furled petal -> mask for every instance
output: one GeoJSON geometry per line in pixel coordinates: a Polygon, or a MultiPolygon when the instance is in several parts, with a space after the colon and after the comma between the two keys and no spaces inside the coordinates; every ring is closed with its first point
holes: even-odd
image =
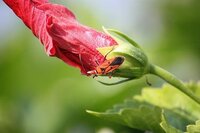
{"type": "Polygon", "coordinates": [[[17,16],[21,18],[24,23],[30,28],[35,36],[38,37],[42,44],[43,44],[48,55],[57,57],[61,59],[68,64],[80,68],[83,74],[87,74],[87,71],[95,69],[98,63],[102,63],[104,59],[103,55],[98,52],[96,48],[115,45],[117,44],[111,37],[103,33],[94,30],[77,22],[73,13],[63,6],[62,5],[54,4],[49,3],[47,0],[4,0],[5,3],[14,11],[17,16]]]}

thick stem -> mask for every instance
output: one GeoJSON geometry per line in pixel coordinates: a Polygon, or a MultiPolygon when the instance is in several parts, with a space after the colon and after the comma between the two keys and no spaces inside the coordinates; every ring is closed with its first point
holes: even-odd
{"type": "Polygon", "coordinates": [[[191,92],[193,91],[191,91],[186,87],[185,86],[182,81],[181,81],[176,77],[174,75],[163,69],[158,66],[154,65],[150,65],[149,67],[150,69],[150,73],[158,76],[164,80],[178,89],[189,97],[195,101],[200,104],[200,98],[194,95],[195,94],[191,92]]]}

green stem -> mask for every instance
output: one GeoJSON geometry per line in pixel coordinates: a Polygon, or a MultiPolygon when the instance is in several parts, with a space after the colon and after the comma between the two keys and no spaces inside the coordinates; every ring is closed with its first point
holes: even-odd
{"type": "Polygon", "coordinates": [[[172,74],[158,66],[154,65],[151,64],[150,67],[150,73],[158,76],[164,80],[178,89],[189,97],[195,101],[200,104],[200,98],[194,95],[195,94],[191,92],[193,91],[191,91],[186,87],[185,86],[182,81],[181,81],[176,77],[172,74]]]}

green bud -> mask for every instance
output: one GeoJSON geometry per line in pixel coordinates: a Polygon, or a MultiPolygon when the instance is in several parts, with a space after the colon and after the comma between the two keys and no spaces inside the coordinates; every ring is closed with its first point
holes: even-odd
{"type": "Polygon", "coordinates": [[[139,45],[129,38],[129,37],[118,31],[109,29],[110,30],[103,28],[105,32],[115,39],[115,41],[119,44],[113,47],[106,47],[98,48],[98,50],[101,54],[105,55],[109,52],[111,52],[107,55],[107,59],[113,58],[114,57],[121,56],[125,58],[125,60],[121,66],[117,69],[116,68],[115,72],[111,75],[115,77],[120,77],[132,79],[136,79],[141,77],[145,74],[148,73],[148,59],[144,52],[139,46],[139,45]],[[109,31],[114,33],[117,35],[113,35],[108,32],[109,31]]]}

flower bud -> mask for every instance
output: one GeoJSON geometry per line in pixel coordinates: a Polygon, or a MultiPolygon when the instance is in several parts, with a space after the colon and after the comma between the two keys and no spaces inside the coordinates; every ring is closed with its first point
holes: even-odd
{"type": "Polygon", "coordinates": [[[144,52],[139,46],[138,44],[137,44],[127,36],[120,32],[115,30],[108,30],[104,28],[103,28],[105,32],[113,38],[118,44],[118,45],[106,47],[102,47],[97,49],[100,53],[104,55],[104,56],[109,52],[108,56],[107,54],[107,59],[113,58],[116,57],[124,57],[125,59],[125,60],[121,66],[117,69],[115,71],[112,75],[114,77],[122,77],[127,78],[136,79],[141,77],[148,72],[148,59],[144,52]],[[115,36],[109,33],[108,31],[110,31],[114,33],[119,36],[115,36]]]}

